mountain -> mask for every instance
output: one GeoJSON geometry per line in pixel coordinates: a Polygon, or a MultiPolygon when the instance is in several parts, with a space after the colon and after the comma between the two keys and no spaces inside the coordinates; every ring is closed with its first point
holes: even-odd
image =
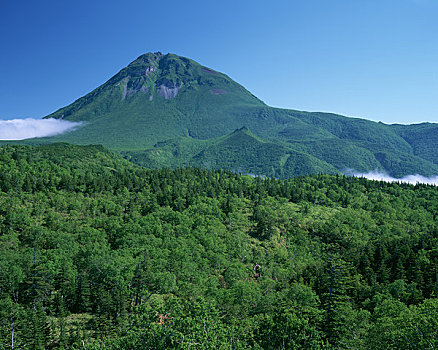
{"type": "Polygon", "coordinates": [[[84,127],[71,134],[62,136],[63,140],[79,143],[99,143],[116,150],[142,150],[148,147],[152,147],[158,142],[177,137],[187,137],[197,139],[208,139],[221,136],[242,126],[241,123],[252,117],[243,113],[251,109],[266,105],[242,87],[223,74],[202,66],[189,59],[170,54],[150,53],[141,56],[100,87],[66,107],[48,116],[73,121],[82,121],[86,122],[84,127]]]}
{"type": "Polygon", "coordinates": [[[337,173],[353,170],[359,172],[384,171],[395,177],[411,174],[419,174],[427,176],[438,174],[438,157],[434,151],[438,145],[438,124],[400,125],[391,125],[326,113],[315,113],[275,108],[268,106],[244,88],[224,74],[203,66],[190,59],[172,54],[148,53],[138,58],[98,88],[71,104],[46,117],[84,122],[81,127],[69,133],[53,137],[34,140],[30,143],[56,142],[60,141],[78,144],[101,144],[135,162],[150,167],[170,167],[194,165],[212,168],[226,168],[242,172],[283,178],[310,173],[337,173]]]}

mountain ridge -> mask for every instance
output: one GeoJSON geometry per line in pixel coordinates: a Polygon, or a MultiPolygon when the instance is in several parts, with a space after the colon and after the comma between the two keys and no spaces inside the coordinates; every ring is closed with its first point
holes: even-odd
{"type": "Polygon", "coordinates": [[[204,166],[214,168],[229,168],[250,173],[255,169],[262,171],[259,175],[279,177],[287,177],[317,172],[340,173],[350,169],[362,172],[379,170],[396,177],[417,173],[426,176],[438,174],[438,158],[433,151],[438,144],[434,131],[438,129],[438,124],[391,125],[329,113],[300,111],[270,107],[228,76],[185,57],[157,52],[140,56],[100,86],[71,104],[56,111],[46,117],[74,121],[82,121],[84,125],[69,133],[27,142],[68,142],[78,144],[100,144],[148,167],[204,166]],[[232,134],[245,126],[254,138],[244,133],[232,134]],[[284,159],[296,159],[287,167],[284,159]],[[262,162],[273,163],[269,168],[262,162]],[[247,142],[253,144],[249,149],[247,142]]]}

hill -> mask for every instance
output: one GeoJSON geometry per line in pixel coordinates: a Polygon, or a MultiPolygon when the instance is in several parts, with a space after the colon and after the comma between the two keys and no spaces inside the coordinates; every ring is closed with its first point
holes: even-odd
{"type": "MultiPolygon", "coordinates": [[[[0,148],[0,348],[41,349],[57,348],[154,349],[420,349],[437,347],[436,329],[438,320],[437,273],[438,192],[436,186],[392,184],[342,176],[318,175],[281,180],[239,175],[226,171],[210,171],[197,168],[150,170],[137,166],[100,147],[53,144],[39,147],[5,146],[0,148]]],[[[251,147],[263,142],[244,129],[237,132],[251,147]]]]}
{"type": "Polygon", "coordinates": [[[82,127],[63,135],[31,141],[27,143],[64,142],[79,144],[100,144],[148,167],[175,167],[183,165],[194,165],[212,168],[226,168],[248,173],[285,178],[297,175],[322,172],[337,173],[352,170],[363,172],[378,170],[399,177],[409,174],[438,175],[438,159],[434,151],[437,147],[436,124],[405,125],[387,125],[366,120],[325,113],[304,112],[269,107],[244,88],[224,74],[203,66],[190,59],[172,54],[148,53],[138,58],[101,86],[68,106],[60,109],[47,117],[84,122],[82,127]],[[247,134],[237,131],[245,126],[253,135],[249,141],[247,134]]]}

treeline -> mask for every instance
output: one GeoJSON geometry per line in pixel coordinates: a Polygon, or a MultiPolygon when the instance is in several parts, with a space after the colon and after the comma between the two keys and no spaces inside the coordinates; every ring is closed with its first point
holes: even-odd
{"type": "Polygon", "coordinates": [[[323,175],[281,180],[244,176],[226,171],[209,171],[200,169],[148,170],[131,164],[99,147],[58,144],[38,147],[6,146],[0,148],[0,349],[98,348],[123,349],[430,349],[438,347],[438,241],[438,188],[426,185],[389,184],[342,176],[323,175]]]}

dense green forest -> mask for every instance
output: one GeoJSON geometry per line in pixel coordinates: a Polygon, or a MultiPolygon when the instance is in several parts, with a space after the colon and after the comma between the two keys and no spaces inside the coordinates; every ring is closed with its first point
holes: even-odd
{"type": "Polygon", "coordinates": [[[7,145],[0,148],[0,349],[397,349],[436,349],[438,345],[438,189],[432,186],[377,182],[337,175],[317,175],[283,180],[246,176],[227,171],[210,171],[197,168],[148,170],[130,163],[98,146],[53,145],[37,147],[7,145]]]}

